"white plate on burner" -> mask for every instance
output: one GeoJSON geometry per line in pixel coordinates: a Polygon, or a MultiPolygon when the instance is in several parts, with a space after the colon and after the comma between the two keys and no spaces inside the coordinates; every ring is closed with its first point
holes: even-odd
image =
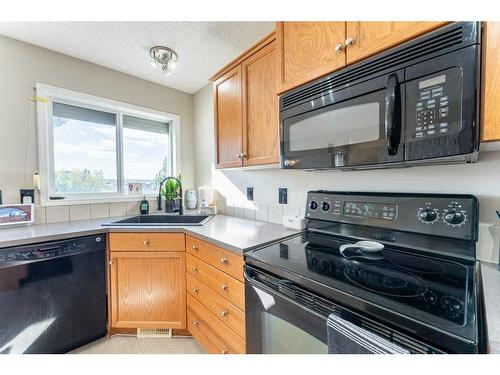
{"type": "Polygon", "coordinates": [[[359,241],[353,244],[345,244],[340,246],[339,250],[342,255],[345,256],[344,251],[348,249],[353,249],[368,253],[373,253],[378,252],[384,249],[384,245],[380,243],[373,241],[359,241]]]}

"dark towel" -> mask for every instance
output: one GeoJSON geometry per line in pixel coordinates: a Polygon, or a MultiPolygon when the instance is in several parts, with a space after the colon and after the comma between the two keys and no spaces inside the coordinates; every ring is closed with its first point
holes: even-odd
{"type": "Polygon", "coordinates": [[[373,333],[339,317],[331,313],[327,321],[328,354],[409,354],[409,351],[373,333]]]}

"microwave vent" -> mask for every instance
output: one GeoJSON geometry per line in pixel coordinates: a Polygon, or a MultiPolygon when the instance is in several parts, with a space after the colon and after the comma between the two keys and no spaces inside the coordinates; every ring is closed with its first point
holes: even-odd
{"type": "Polygon", "coordinates": [[[420,61],[440,55],[447,52],[451,49],[460,47],[464,42],[464,31],[465,23],[457,23],[443,29],[389,50],[360,63],[346,68],[341,71],[336,72],[302,88],[282,96],[280,109],[284,110],[306,101],[313,100],[322,96],[330,94],[357,81],[362,81],[368,78],[383,74],[409,61],[420,61]]]}

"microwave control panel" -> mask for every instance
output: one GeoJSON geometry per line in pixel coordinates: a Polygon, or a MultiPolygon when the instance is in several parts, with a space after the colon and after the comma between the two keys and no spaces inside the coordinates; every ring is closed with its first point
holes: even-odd
{"type": "Polygon", "coordinates": [[[458,134],[461,129],[461,112],[462,74],[460,68],[451,68],[444,71],[407,82],[407,98],[406,117],[407,121],[406,140],[409,144],[413,155],[412,159],[439,157],[457,154],[458,144],[458,134]]]}

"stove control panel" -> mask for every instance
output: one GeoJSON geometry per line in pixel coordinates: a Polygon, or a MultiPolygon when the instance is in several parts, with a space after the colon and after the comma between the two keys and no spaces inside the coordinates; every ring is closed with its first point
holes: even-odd
{"type": "Polygon", "coordinates": [[[384,228],[438,236],[466,239],[477,239],[478,213],[478,199],[470,195],[420,194],[350,193],[319,191],[308,192],[307,207],[305,215],[305,219],[339,222],[384,228]]]}

